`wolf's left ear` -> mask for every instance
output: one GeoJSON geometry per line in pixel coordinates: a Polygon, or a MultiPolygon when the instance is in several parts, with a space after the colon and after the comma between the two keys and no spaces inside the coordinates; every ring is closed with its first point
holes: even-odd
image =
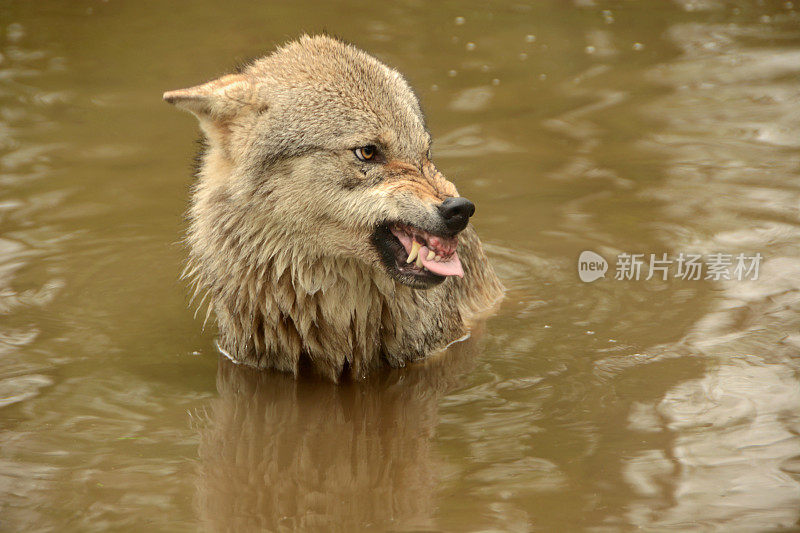
{"type": "Polygon", "coordinates": [[[237,113],[242,107],[255,104],[256,93],[253,82],[248,76],[240,74],[231,74],[194,87],[165,92],[162,98],[167,102],[194,114],[200,119],[218,120],[228,118],[237,113]]]}

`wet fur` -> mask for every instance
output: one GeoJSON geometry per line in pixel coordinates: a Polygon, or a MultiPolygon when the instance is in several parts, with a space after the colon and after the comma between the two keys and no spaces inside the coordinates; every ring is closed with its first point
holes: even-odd
{"type": "Polygon", "coordinates": [[[197,293],[205,294],[219,326],[221,347],[235,360],[259,368],[272,368],[297,374],[303,360],[329,379],[337,380],[347,369],[359,378],[385,362],[394,367],[423,358],[465,334],[469,317],[493,305],[503,292],[471,225],[460,234],[458,250],[466,277],[452,278],[429,290],[417,290],[399,283],[388,274],[370,238],[377,225],[387,221],[401,221],[436,230],[443,226],[435,205],[458,193],[429,160],[430,138],[416,97],[400,74],[352,46],[325,36],[306,36],[247,66],[241,72],[192,88],[166,93],[164,99],[198,115],[208,146],[202,154],[189,212],[187,279],[192,279],[197,293]],[[385,164],[357,162],[351,149],[375,142],[388,155],[385,164]]]}

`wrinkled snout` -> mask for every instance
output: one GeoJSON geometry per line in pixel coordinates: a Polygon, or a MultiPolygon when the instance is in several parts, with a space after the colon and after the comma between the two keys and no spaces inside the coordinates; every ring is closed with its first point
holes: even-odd
{"type": "Polygon", "coordinates": [[[460,232],[467,226],[469,219],[475,212],[475,207],[473,203],[467,199],[462,197],[452,197],[447,199],[437,206],[437,207],[446,227],[454,234],[460,232]]]}

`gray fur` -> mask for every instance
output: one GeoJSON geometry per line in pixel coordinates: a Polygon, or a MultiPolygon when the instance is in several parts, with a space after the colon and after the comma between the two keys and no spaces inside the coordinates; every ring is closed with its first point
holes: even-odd
{"type": "Polygon", "coordinates": [[[395,367],[427,356],[465,333],[468,318],[487,309],[502,297],[502,289],[471,226],[460,234],[458,252],[465,270],[465,279],[450,278],[430,290],[419,290],[397,283],[387,274],[370,239],[377,224],[391,219],[429,227],[442,223],[435,206],[458,191],[428,160],[430,137],[417,99],[401,75],[357,48],[326,36],[304,36],[236,73],[196,87],[165,93],[164,99],[197,115],[208,142],[193,192],[188,233],[189,260],[185,276],[193,280],[197,292],[206,292],[219,326],[221,346],[237,361],[260,368],[274,368],[296,374],[304,357],[323,375],[336,381],[347,366],[359,378],[384,361],[395,367]],[[352,148],[379,143],[386,155],[386,164],[363,164],[354,158],[352,148]]]}

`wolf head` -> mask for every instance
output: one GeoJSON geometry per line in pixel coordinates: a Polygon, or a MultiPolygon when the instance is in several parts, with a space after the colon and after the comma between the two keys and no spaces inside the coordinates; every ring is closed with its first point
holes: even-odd
{"type": "Polygon", "coordinates": [[[475,210],[437,170],[430,158],[431,141],[418,100],[403,76],[357,48],[327,36],[304,36],[237,72],[195,87],[164,93],[164,100],[197,115],[209,146],[202,162],[191,215],[195,230],[189,234],[194,254],[220,254],[220,249],[203,251],[211,233],[238,255],[238,260],[255,264],[289,252],[293,258],[288,261],[345,258],[377,266],[399,283],[422,290],[464,273],[456,249],[458,236],[475,210]],[[204,241],[192,243],[193,234],[205,233],[204,241]]]}

